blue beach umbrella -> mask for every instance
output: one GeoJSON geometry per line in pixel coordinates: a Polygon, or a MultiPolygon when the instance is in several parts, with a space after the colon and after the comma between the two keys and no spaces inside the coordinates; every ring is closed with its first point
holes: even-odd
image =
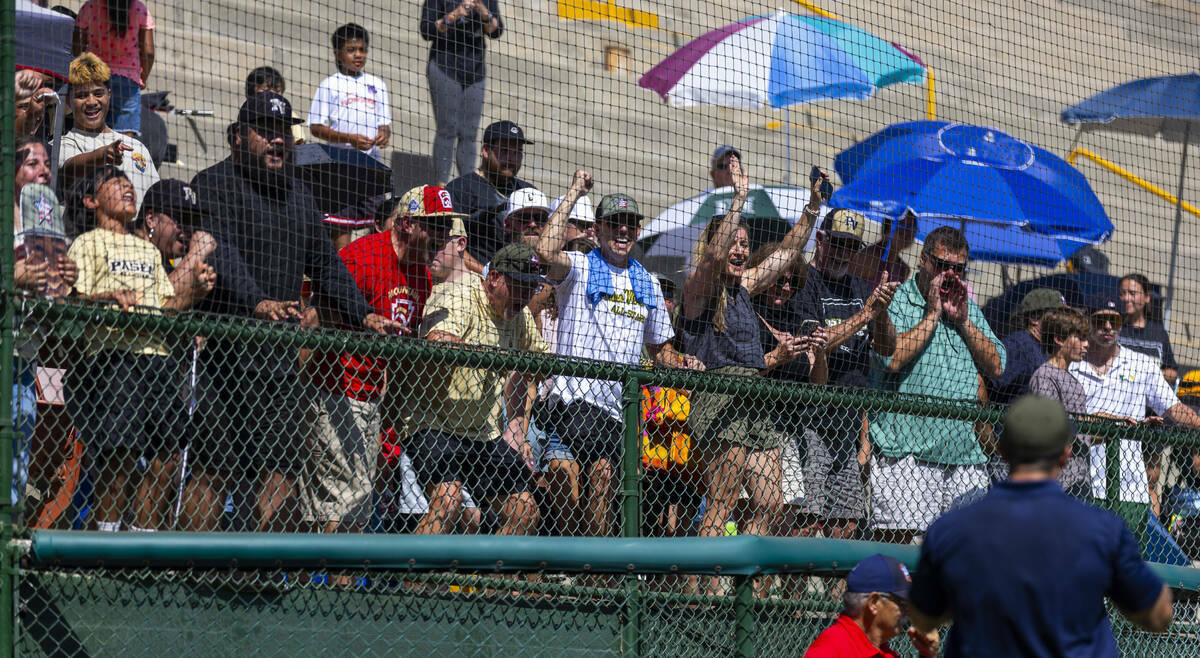
{"type": "Polygon", "coordinates": [[[1165,319],[1169,321],[1178,252],[1178,240],[1182,214],[1182,201],[1189,142],[1200,139],[1200,74],[1191,73],[1178,75],[1140,79],[1124,83],[1099,93],[1063,111],[1061,117],[1065,123],[1078,125],[1084,130],[1099,130],[1130,133],[1146,136],[1159,136],[1168,141],[1182,143],[1182,151],[1165,308],[1165,319]]]}
{"type": "Polygon", "coordinates": [[[834,194],[831,206],[855,209],[877,219],[898,219],[911,210],[917,217],[917,238],[922,239],[938,226],[953,226],[966,232],[973,259],[993,262],[1053,266],[1083,246],[1107,241],[1114,227],[1083,175],[1056,155],[993,128],[937,121],[919,121],[895,124],[835,156],[835,168],[845,185],[834,194]]]}

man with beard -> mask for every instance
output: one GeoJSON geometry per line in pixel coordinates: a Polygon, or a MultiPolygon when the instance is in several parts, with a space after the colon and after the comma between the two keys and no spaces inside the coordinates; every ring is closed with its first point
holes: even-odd
{"type": "MultiPolygon", "coordinates": [[[[201,306],[201,310],[276,322],[300,322],[299,302],[304,274],[309,275],[318,298],[327,301],[349,326],[382,333],[397,333],[402,325],[373,312],[328,239],[309,191],[291,172],[293,144],[290,127],[295,124],[290,103],[280,95],[265,90],[244,101],[230,135],[231,157],[197,174],[192,183],[218,245],[210,259],[217,272],[217,284],[201,306]]],[[[196,447],[195,468],[186,497],[189,530],[217,530],[227,484],[258,476],[254,527],[261,531],[280,525],[280,509],[293,496],[303,435],[298,426],[304,400],[299,386],[297,352],[256,342],[210,339],[200,357],[202,420],[196,447]]]]}
{"type": "MultiPolygon", "coordinates": [[[[398,400],[407,397],[402,372],[415,373],[412,368],[390,368],[384,359],[347,353],[326,355],[316,361],[314,377],[320,389],[311,405],[308,442],[311,461],[301,485],[302,510],[305,523],[315,523],[322,532],[361,530],[368,518],[380,452],[381,402],[399,389],[398,400]]],[[[410,336],[419,326],[433,283],[429,266],[437,246],[446,244],[451,224],[464,216],[454,211],[449,193],[439,187],[426,185],[409,190],[400,200],[392,230],[362,237],[338,252],[364,296],[378,314],[402,325],[399,333],[410,336]]],[[[344,327],[339,317],[334,324],[344,327]]]]}
{"type": "MultiPolygon", "coordinates": [[[[887,270],[881,274],[881,281],[873,290],[871,284],[850,272],[862,246],[866,219],[859,213],[845,209],[832,209],[826,215],[817,234],[817,249],[804,286],[790,301],[798,321],[815,320],[827,333],[828,384],[837,386],[865,388],[869,385],[870,356],[872,352],[887,357],[894,353],[896,342],[896,331],[887,311],[900,282],[890,281],[887,270]]],[[[859,461],[859,447],[864,419],[862,410],[825,408],[811,410],[804,434],[804,479],[807,496],[802,510],[807,516],[808,534],[815,534],[823,527],[828,537],[850,538],[859,520],[866,515],[859,461]]]]}
{"type": "Polygon", "coordinates": [[[472,172],[451,181],[446,187],[459,211],[467,214],[466,227],[473,238],[467,262],[473,271],[482,272],[482,263],[487,263],[498,249],[505,244],[505,231],[501,220],[504,215],[508,199],[514,191],[532,186],[516,177],[522,163],[524,145],[534,143],[525,138],[521,128],[512,121],[502,120],[491,124],[484,130],[480,155],[480,166],[472,172]]]}
{"type": "MultiPolygon", "coordinates": [[[[1091,327],[1085,359],[1070,365],[1069,370],[1084,388],[1088,414],[1136,423],[1161,424],[1165,418],[1173,424],[1200,429],[1200,416],[1180,401],[1162,375],[1159,362],[1151,357],[1120,345],[1118,341],[1123,318],[1121,301],[1114,294],[1100,294],[1089,302],[1091,327]],[[1158,416],[1146,417],[1147,406],[1158,416]]],[[[1147,473],[1141,441],[1121,438],[1119,452],[1120,470],[1119,503],[1114,511],[1121,515],[1142,544],[1146,541],[1146,512],[1151,502],[1147,473]]],[[[1088,455],[1091,465],[1092,497],[1105,500],[1106,447],[1103,443],[1091,446],[1088,455]]]]}

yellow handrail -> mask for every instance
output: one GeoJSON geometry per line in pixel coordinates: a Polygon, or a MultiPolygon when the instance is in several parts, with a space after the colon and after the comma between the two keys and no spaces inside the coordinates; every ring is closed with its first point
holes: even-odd
{"type": "MultiPolygon", "coordinates": [[[[926,65],[924,65],[926,72],[927,94],[927,120],[936,120],[936,101],[935,96],[934,73],[933,69],[926,65]]],[[[845,22],[839,17],[831,12],[825,11],[809,0],[792,0],[809,11],[819,16],[833,20],[845,22]]]]}
{"type": "Polygon", "coordinates": [[[1077,156],[1082,156],[1094,162],[1103,168],[1108,170],[1143,188],[1157,196],[1167,201],[1174,206],[1178,204],[1181,208],[1200,218],[1200,209],[1185,201],[1180,204],[1178,198],[1147,180],[1141,178],[1120,166],[1097,155],[1084,148],[1080,147],[1073,150],[1066,158],[1068,163],[1073,164],[1077,156]]]}

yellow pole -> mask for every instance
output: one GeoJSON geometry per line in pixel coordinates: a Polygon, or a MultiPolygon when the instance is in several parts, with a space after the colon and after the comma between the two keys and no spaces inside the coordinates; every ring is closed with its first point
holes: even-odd
{"type": "Polygon", "coordinates": [[[823,10],[814,3],[807,0],[793,0],[809,11],[819,16],[835,20],[841,21],[842,19],[830,12],[823,10]]]}
{"type": "Polygon", "coordinates": [[[936,120],[935,82],[933,69],[926,67],[927,77],[927,120],[936,120]]]}
{"type": "Polygon", "coordinates": [[[1097,155],[1084,148],[1076,148],[1066,158],[1068,163],[1073,164],[1077,156],[1082,156],[1094,162],[1103,168],[1118,175],[1169,202],[1174,205],[1178,204],[1183,209],[1200,218],[1200,209],[1185,201],[1180,204],[1177,197],[1173,195],[1152,183],[1141,178],[1120,166],[1097,155]]]}

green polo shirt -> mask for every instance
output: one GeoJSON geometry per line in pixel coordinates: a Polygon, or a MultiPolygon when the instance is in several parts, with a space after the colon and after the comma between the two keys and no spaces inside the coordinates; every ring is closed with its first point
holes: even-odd
{"type": "MultiPolygon", "coordinates": [[[[966,343],[951,322],[942,320],[924,349],[899,373],[889,374],[884,370],[891,359],[873,353],[872,384],[878,389],[957,400],[978,398],[978,372],[966,343]]],[[[887,457],[915,456],[918,460],[945,465],[983,464],[987,459],[979,446],[972,422],[884,413],[871,417],[870,432],[873,449],[887,457]]],[[[925,314],[927,302],[919,290],[914,276],[899,288],[888,311],[897,333],[902,334],[916,326],[925,314]]],[[[976,303],[968,299],[968,318],[995,345],[1003,364],[1006,358],[1005,349],[984,318],[976,303]]]]}

